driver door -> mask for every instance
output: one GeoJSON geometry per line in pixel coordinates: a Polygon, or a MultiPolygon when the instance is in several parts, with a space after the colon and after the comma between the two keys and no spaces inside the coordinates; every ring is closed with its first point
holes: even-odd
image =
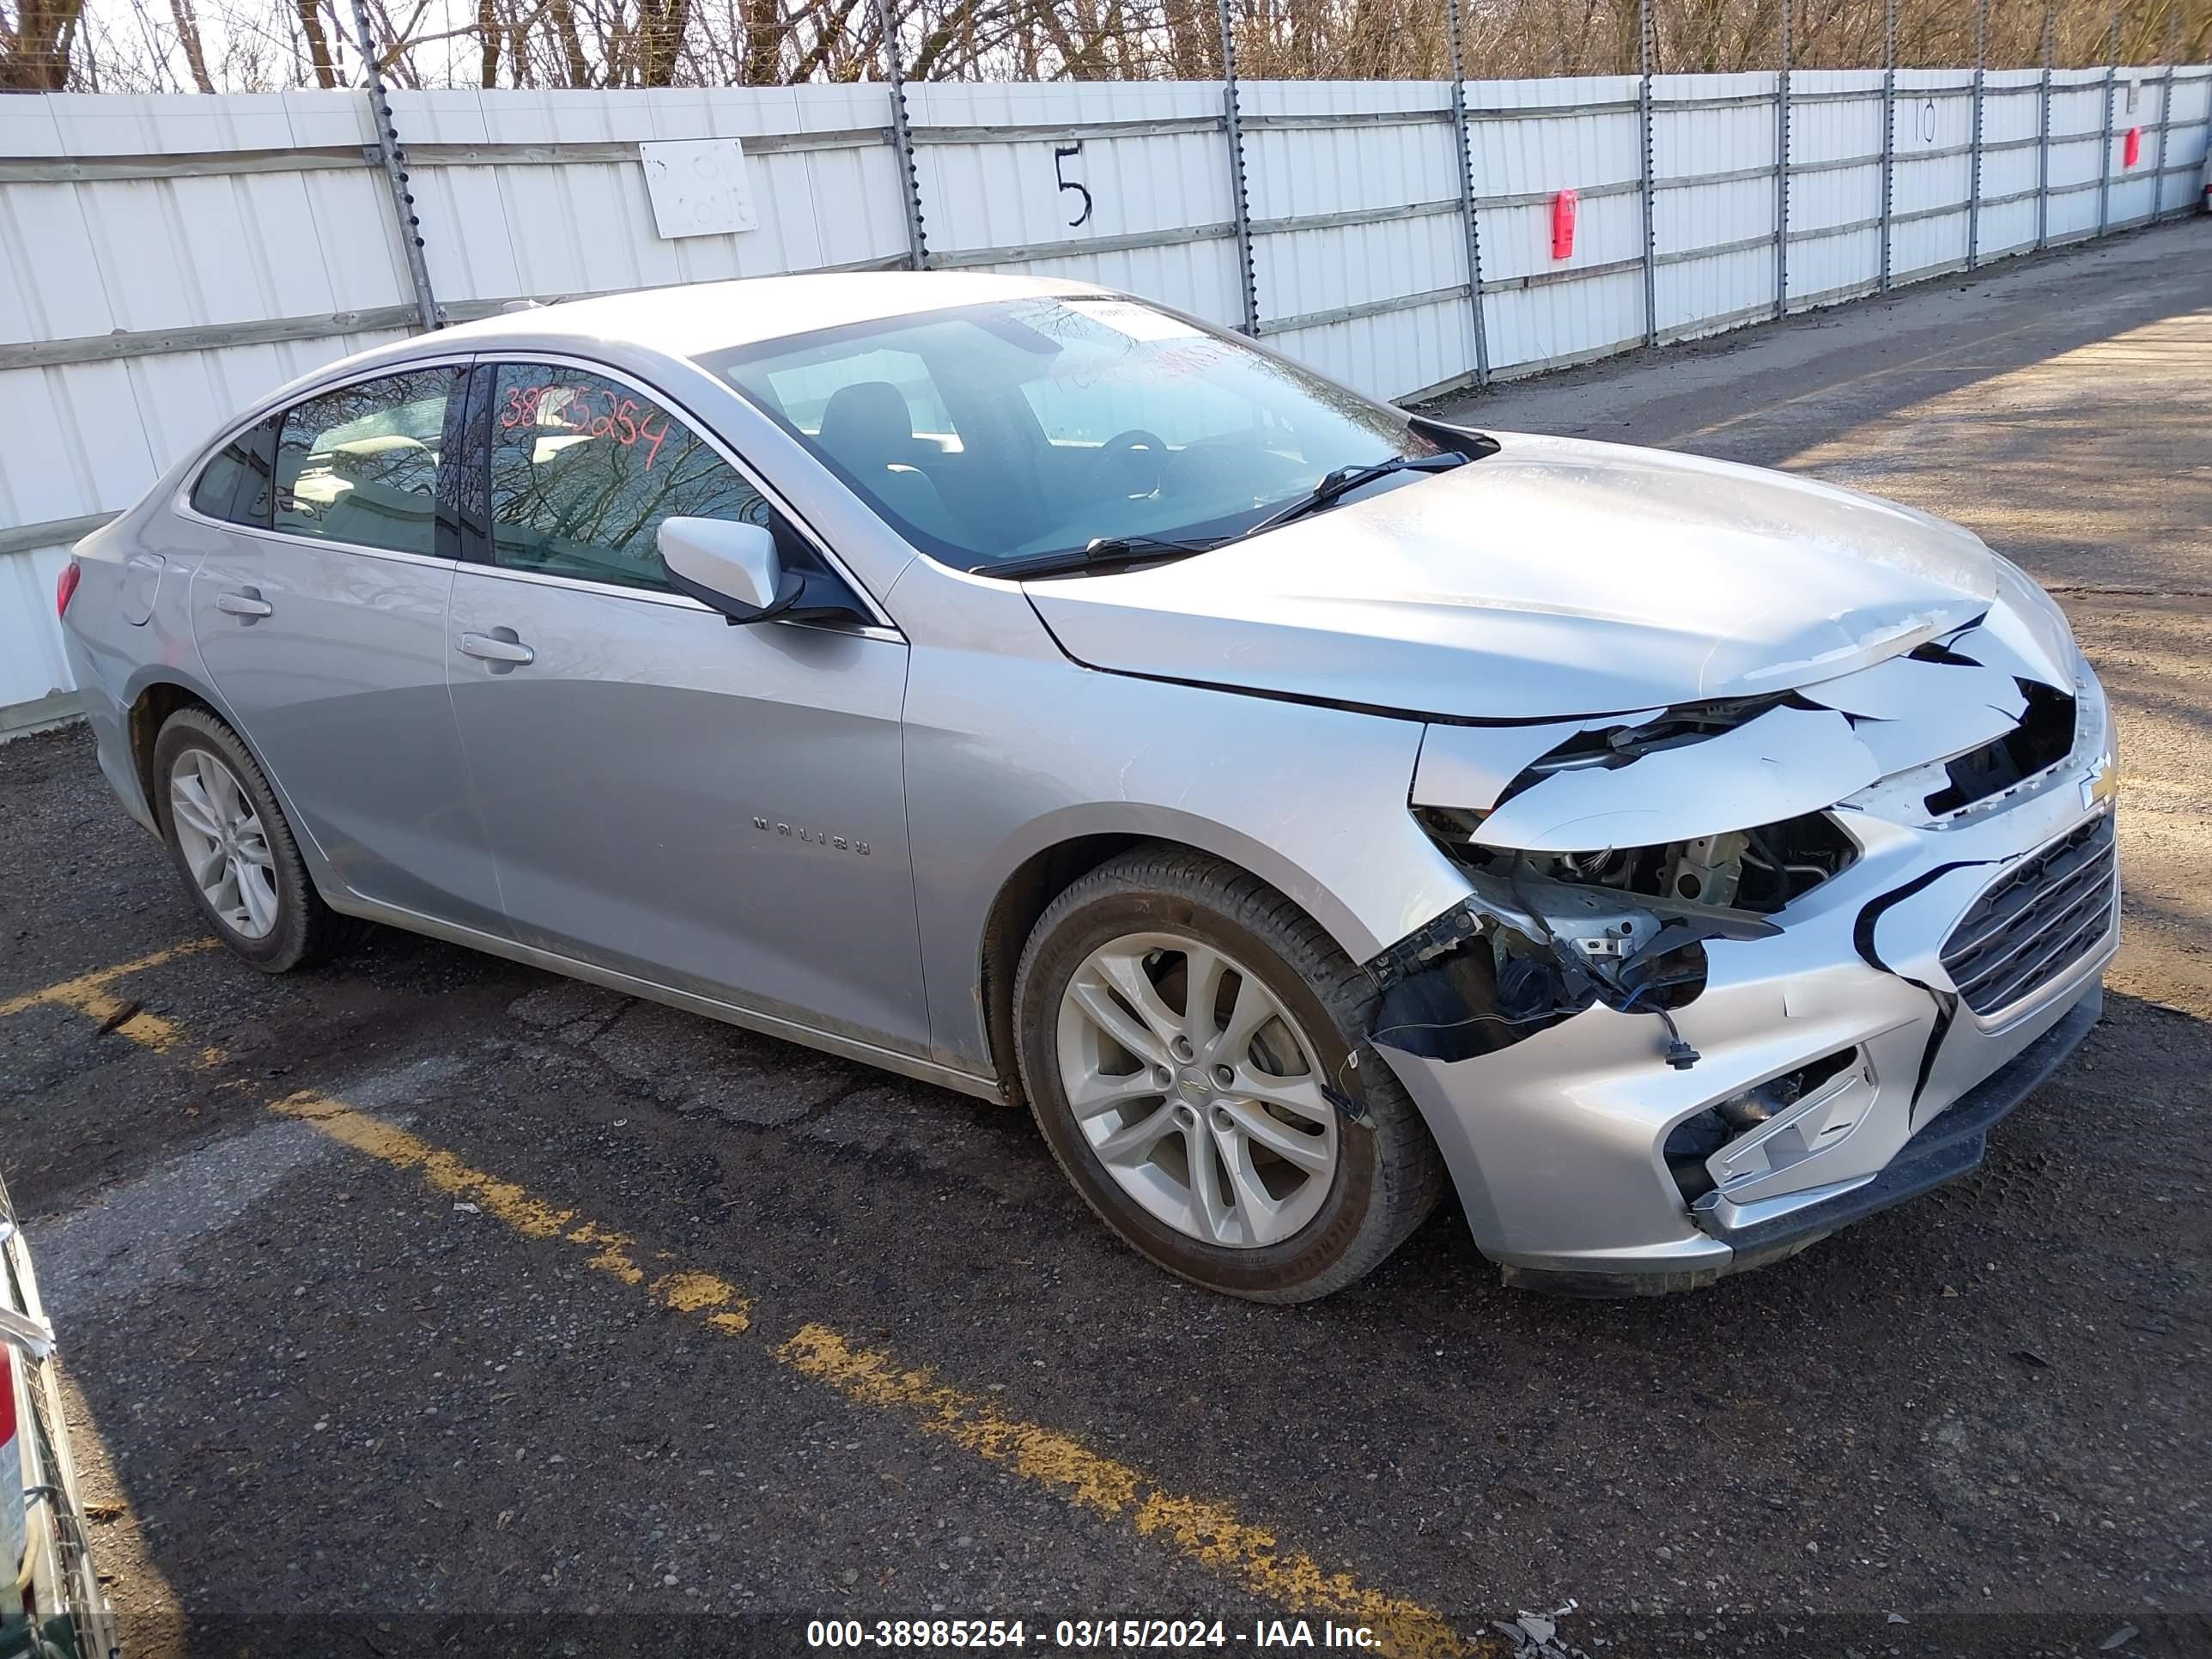
{"type": "Polygon", "coordinates": [[[912,1053],[928,1048],[900,753],[908,648],[769,501],[732,459],[647,388],[577,362],[505,362],[477,366],[486,520],[457,574],[448,615],[447,682],[509,924],[520,942],[653,982],[912,1053]],[[655,544],[658,526],[668,516],[729,518],[769,526],[787,562],[808,574],[807,605],[848,603],[852,624],[769,623],[740,628],[669,586],[655,544]]]}

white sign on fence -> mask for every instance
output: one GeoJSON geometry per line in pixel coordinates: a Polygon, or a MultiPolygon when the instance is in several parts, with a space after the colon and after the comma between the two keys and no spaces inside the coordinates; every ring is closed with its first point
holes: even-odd
{"type": "Polygon", "coordinates": [[[660,240],[755,230],[758,224],[741,140],[732,137],[702,140],[646,141],[639,143],[640,156],[660,240]]]}

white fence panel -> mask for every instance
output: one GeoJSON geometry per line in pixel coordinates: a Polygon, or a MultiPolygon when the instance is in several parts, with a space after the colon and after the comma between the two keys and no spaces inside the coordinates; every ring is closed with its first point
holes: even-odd
{"type": "Polygon", "coordinates": [[[56,544],[0,557],[0,711],[41,702],[73,687],[56,617],[57,581],[69,556],[66,547],[56,544]]]}
{"type": "Polygon", "coordinates": [[[1499,369],[1592,357],[1642,343],[1644,324],[1641,270],[1622,272],[1619,265],[1642,258],[1641,169],[1634,76],[1468,82],[1469,139],[1477,196],[1486,203],[1481,210],[1482,258],[1491,361],[1499,369]],[[1553,201],[1566,188],[1578,192],[1573,252],[1564,260],[1552,258],[1553,201]],[[1566,277],[1563,273],[1608,270],[1603,276],[1566,277]]]}
{"type": "Polygon", "coordinates": [[[2202,88],[2187,65],[2172,66],[2164,100],[2166,119],[2163,140],[2165,170],[2160,178],[2157,196],[2158,211],[2163,214],[2200,199],[2202,161],[2201,131],[2193,125],[2203,111],[2202,88]],[[2193,167],[2187,158],[2193,155],[2197,158],[2193,167]]]}
{"type": "Polygon", "coordinates": [[[1882,80],[1880,71],[1814,71],[1793,74],[1791,88],[1789,292],[1792,307],[1829,302],[1871,289],[1879,281],[1881,258],[1882,80]]]}
{"type": "Polygon", "coordinates": [[[2050,201],[2047,217],[2047,240],[2054,244],[2094,234],[2097,228],[2102,145],[2106,100],[2104,70],[2054,70],[2051,118],[2050,201]]]}
{"type": "Polygon", "coordinates": [[[2156,125],[2162,89],[2159,70],[2135,68],[2122,71],[2114,86],[2112,129],[2109,141],[2108,230],[2145,222],[2153,215],[2155,197],[2156,125]],[[2132,164],[2126,157],[2131,137],[2137,153],[2132,164]]]}
{"type": "Polygon", "coordinates": [[[2033,247],[2037,234],[2041,78],[2039,70],[1990,70],[1984,82],[1984,145],[1978,255],[1984,261],[2033,247]]]}
{"type": "Polygon", "coordinates": [[[2203,181],[2209,134],[2212,134],[2212,74],[2200,66],[2182,66],[2172,87],[2172,124],[2168,135],[2167,167],[2162,199],[2163,211],[2203,204],[2206,201],[2203,181]]]}
{"type": "Polygon", "coordinates": [[[1278,346],[1372,394],[1390,396],[1463,378],[1474,368],[1473,320],[1448,82],[1257,82],[1241,83],[1240,101],[1261,332],[1278,346]],[[1315,224],[1360,215],[1370,222],[1315,224]]]}
{"type": "Polygon", "coordinates": [[[1778,76],[1767,72],[1668,77],[1663,94],[1655,94],[1653,165],[1656,190],[1654,210],[1656,323],[1662,338],[1689,337],[1774,313],[1778,195],[1772,171],[1778,156],[1778,76]],[[1717,177],[1718,182],[1686,182],[1717,177]]]}
{"type": "Polygon", "coordinates": [[[1236,248],[1229,228],[1234,211],[1220,119],[1224,103],[1218,82],[1065,86],[920,85],[907,91],[932,263],[1097,282],[1129,288],[1224,325],[1240,324],[1243,314],[1236,248]],[[1164,246],[1128,246],[1179,233],[1187,239],[1164,246]]]}
{"type": "Polygon", "coordinates": [[[1966,207],[1972,186],[1972,104],[1970,72],[1950,70],[1899,70],[1897,78],[1893,197],[1892,279],[1904,282],[1963,266],[1968,255],[1969,217],[1966,207]]]}
{"type": "Polygon", "coordinates": [[[568,295],[901,260],[906,249],[896,154],[888,142],[886,93],[880,86],[824,88],[393,94],[394,121],[409,145],[432,286],[442,304],[493,304],[519,295],[568,295]],[[760,224],[751,232],[660,239],[635,148],[644,141],[736,137],[741,140],[851,135],[854,142],[836,148],[750,150],[745,161],[760,224]]]}
{"type": "Polygon", "coordinates": [[[11,279],[0,300],[0,341],[51,348],[80,360],[0,368],[0,404],[14,411],[9,443],[0,446],[0,526],[76,526],[72,532],[0,555],[0,709],[68,687],[52,618],[52,579],[86,521],[127,505],[232,411],[274,384],[401,333],[399,329],[338,331],[349,316],[403,303],[409,289],[381,176],[357,162],[368,129],[362,101],[283,94],[155,98],[56,94],[0,100],[0,159],[100,161],[111,157],[176,158],[179,169],[211,153],[283,151],[325,145],[342,131],[357,164],[338,170],[0,183],[0,221],[11,279]],[[299,318],[318,337],[86,358],[105,336],[161,337],[299,318]],[[27,612],[16,602],[35,592],[39,602],[27,612]]]}
{"type": "MultiPolygon", "coordinates": [[[[66,548],[268,386],[414,327],[419,309],[362,95],[300,92],[232,96],[32,95],[0,100],[0,401],[15,414],[0,457],[0,715],[66,686],[51,594],[66,548]]],[[[1480,300],[1473,293],[1449,84],[1442,82],[1247,82],[1239,100],[1259,331],[1285,350],[1374,394],[1395,398],[1466,384],[1475,370],[1478,315],[1493,373],[1522,372],[1762,319],[1776,310],[1778,76],[1759,72],[1655,79],[1650,267],[1636,78],[1469,82],[1463,89],[1482,263],[1480,300]],[[1579,196],[1571,252],[1553,258],[1553,204],[1565,189],[1579,196]]],[[[489,314],[507,301],[780,272],[906,265],[908,198],[887,87],[869,83],[776,88],[395,93],[432,289],[451,319],[489,314]],[[757,228],[664,240],[636,149],[643,141],[742,138],[757,228]]],[[[928,264],[1081,277],[1155,298],[1230,326],[1246,316],[1221,83],[911,86],[908,109],[928,264]]],[[[2040,71],[1990,71],[1984,82],[1978,257],[2070,240],[2196,205],[2212,118],[2212,70],[2200,64],[2052,74],[2046,149],[2040,71]]],[[[1790,306],[1823,304],[1873,287],[1882,267],[1882,78],[1874,71],[1799,71],[1790,77],[1787,275],[1790,306]]],[[[1891,271],[1899,283],[1966,262],[1973,174],[1971,71],[1899,71],[1893,128],[1891,271]]]]}

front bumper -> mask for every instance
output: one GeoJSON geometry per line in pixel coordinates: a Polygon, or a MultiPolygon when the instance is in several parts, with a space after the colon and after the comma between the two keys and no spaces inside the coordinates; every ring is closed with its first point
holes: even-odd
{"type": "Polygon", "coordinates": [[[1666,1065],[1667,1030],[1650,1015],[1597,1006],[1497,1051],[1466,1060],[1435,1060],[1384,1048],[1383,1055],[1421,1108],[1453,1176],[1477,1245],[1516,1284],[1583,1294],[1638,1294],[1691,1288],[1788,1255],[1850,1222],[1968,1171],[1981,1161],[1985,1132],[2064,1059],[2098,1016],[2103,972],[2118,946],[2118,885],[2112,882],[2100,927],[2063,966],[2009,1005],[1978,1015],[1959,996],[1942,963],[1943,944],[1984,891],[2043,849],[2108,812],[2111,729],[2101,689],[2085,677],[2081,729],[2069,760],[1991,809],[1934,828],[1854,811],[1845,821],[1863,851],[1854,865],[1774,917],[1783,932],[1768,939],[1708,942],[1706,988],[1674,1018],[1700,1059],[1687,1071],[1666,1065]],[[1840,1069],[1760,1132],[1738,1137],[1708,1162],[1717,1188],[1692,1204],[1668,1165],[1665,1148],[1674,1128],[1725,1101],[1824,1060],[1840,1069]]]}
{"type": "Polygon", "coordinates": [[[1723,1265],[1675,1272],[1569,1270],[1503,1267],[1506,1284],[1558,1294],[1591,1297],[1649,1295],[1701,1287],[1724,1275],[1784,1260],[1842,1227],[1970,1174],[1985,1161],[1988,1132],[2037,1089],[2077,1048],[2100,1017],[2103,998],[2100,981],[2021,1052],[1912,1135],[1897,1156],[1874,1176],[1763,1219],[1746,1219],[1733,1224],[1719,1218],[1717,1202],[1692,1210],[1702,1229],[1732,1253],[1723,1265]]]}

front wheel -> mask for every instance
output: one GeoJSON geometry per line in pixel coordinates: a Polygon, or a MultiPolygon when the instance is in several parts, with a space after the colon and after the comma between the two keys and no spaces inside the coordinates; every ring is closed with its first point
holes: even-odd
{"type": "Polygon", "coordinates": [[[1203,854],[1165,847],[1129,853],[1077,882],[1046,910],[1026,948],[1015,986],[1022,1079],[1039,1127],[1077,1190],[1123,1239],[1159,1265],[1213,1290],[1255,1300],[1285,1303],[1316,1298],[1360,1278],[1393,1251],[1432,1209],[1443,1187],[1441,1162],[1412,1101],[1361,1037],[1373,1006],[1372,984],[1307,915],[1256,878],[1203,854]]]}

